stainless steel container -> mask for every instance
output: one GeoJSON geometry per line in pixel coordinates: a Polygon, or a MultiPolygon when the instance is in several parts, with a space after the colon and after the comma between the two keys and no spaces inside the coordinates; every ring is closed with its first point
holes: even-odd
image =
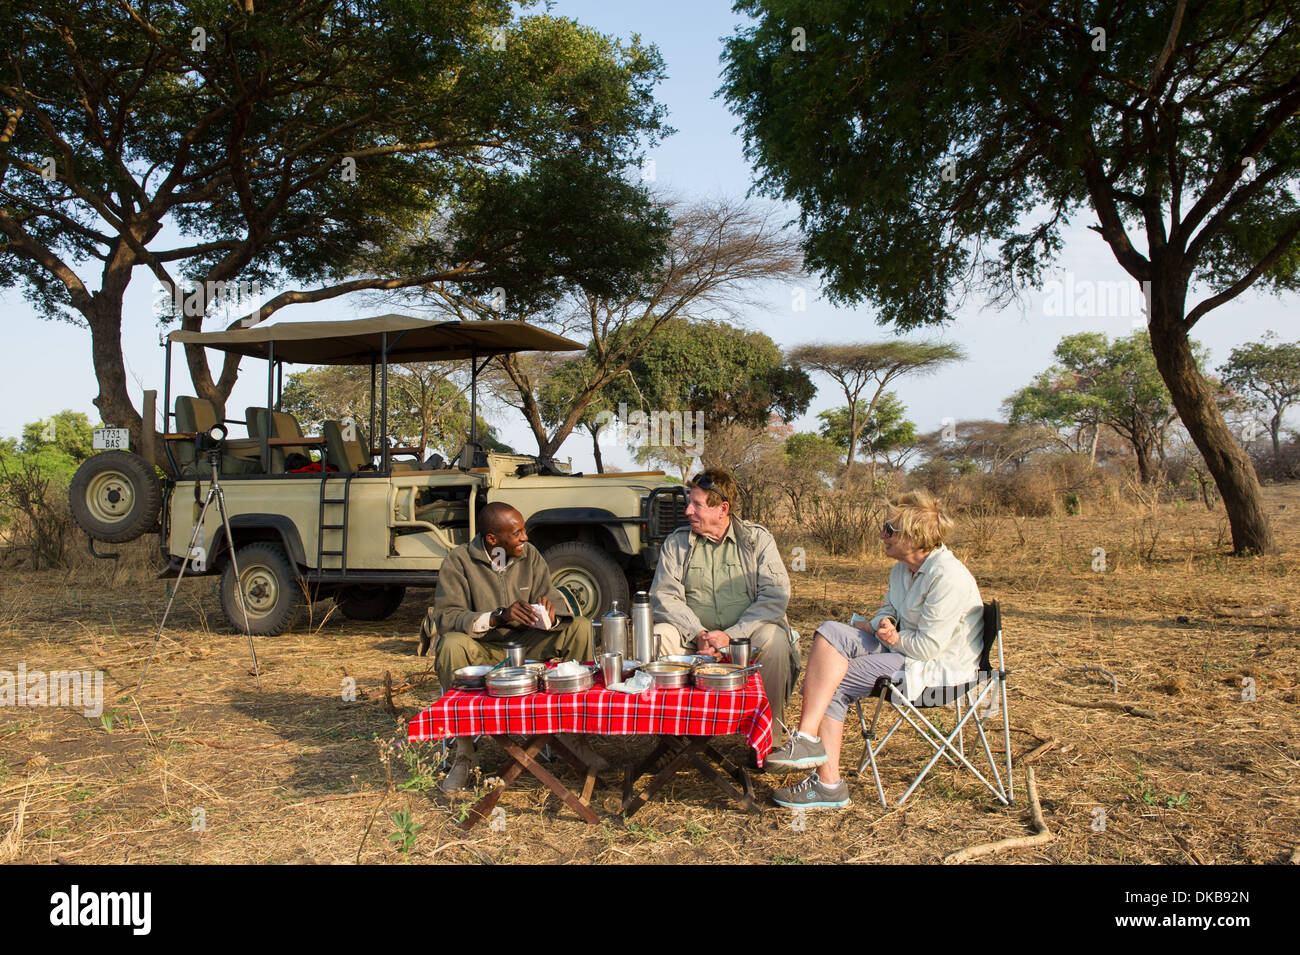
{"type": "Polygon", "coordinates": [[[641,591],[634,595],[632,607],[631,622],[633,638],[632,658],[647,662],[656,658],[656,646],[652,613],[647,592],[641,591]]]}
{"type": "Polygon", "coordinates": [[[652,676],[657,687],[686,687],[690,685],[691,668],[687,666],[656,661],[642,666],[641,671],[652,676]]]}
{"type": "Polygon", "coordinates": [[[545,676],[545,686],[548,693],[568,693],[579,692],[591,688],[594,684],[594,673],[592,669],[584,666],[579,674],[564,676],[557,676],[553,669],[547,672],[545,676]]]}
{"type": "Polygon", "coordinates": [[[524,667],[501,667],[486,675],[485,682],[488,694],[492,697],[510,697],[528,695],[537,691],[538,680],[536,674],[531,670],[524,667]]]}
{"type": "Polygon", "coordinates": [[[485,687],[484,678],[493,668],[489,665],[471,665],[456,669],[453,674],[453,689],[481,689],[485,687]]]}
{"type": "Polygon", "coordinates": [[[746,668],[730,664],[710,663],[696,666],[691,673],[693,682],[697,689],[715,691],[735,691],[744,687],[748,682],[749,672],[746,668]]]}
{"type": "Polygon", "coordinates": [[[617,652],[626,657],[630,656],[635,657],[629,645],[629,616],[618,609],[618,601],[614,601],[611,610],[601,618],[602,653],[609,653],[617,652]]]}

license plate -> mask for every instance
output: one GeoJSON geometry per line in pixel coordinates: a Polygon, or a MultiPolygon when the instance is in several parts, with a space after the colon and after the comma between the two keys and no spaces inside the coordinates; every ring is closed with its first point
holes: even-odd
{"type": "Polygon", "coordinates": [[[97,450],[104,449],[129,450],[129,429],[95,429],[93,433],[92,447],[97,450]]]}

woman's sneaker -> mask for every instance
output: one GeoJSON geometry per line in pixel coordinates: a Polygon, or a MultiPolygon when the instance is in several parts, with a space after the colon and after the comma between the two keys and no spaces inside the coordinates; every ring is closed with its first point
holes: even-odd
{"type": "Polygon", "coordinates": [[[773,794],[773,799],[778,805],[792,809],[807,808],[843,808],[851,804],[846,781],[842,779],[835,785],[824,784],[819,778],[817,772],[813,771],[806,779],[795,785],[776,789],[773,794]]]}
{"type": "Polygon", "coordinates": [[[808,738],[796,731],[790,735],[784,745],[770,752],[766,758],[764,768],[786,771],[793,771],[817,767],[826,763],[827,755],[822,743],[808,738]]]}

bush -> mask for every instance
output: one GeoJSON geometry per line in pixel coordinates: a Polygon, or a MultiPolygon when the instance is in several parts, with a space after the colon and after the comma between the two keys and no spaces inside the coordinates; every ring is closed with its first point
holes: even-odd
{"type": "Polygon", "coordinates": [[[32,569],[61,568],[67,566],[69,542],[75,533],[75,525],[68,506],[66,481],[55,479],[47,462],[35,454],[0,455],[0,509],[4,510],[5,528],[12,550],[26,554],[32,569]]]}

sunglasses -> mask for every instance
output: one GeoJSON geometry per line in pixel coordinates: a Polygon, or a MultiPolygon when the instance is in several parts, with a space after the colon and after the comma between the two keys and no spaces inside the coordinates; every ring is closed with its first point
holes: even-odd
{"type": "Polygon", "coordinates": [[[706,474],[702,473],[691,479],[690,484],[695,487],[718,494],[724,502],[729,502],[729,500],[722,490],[716,486],[712,478],[706,474]]]}
{"type": "Polygon", "coordinates": [[[889,521],[885,521],[883,524],[883,531],[885,536],[891,538],[898,533],[898,529],[889,521]]]}

